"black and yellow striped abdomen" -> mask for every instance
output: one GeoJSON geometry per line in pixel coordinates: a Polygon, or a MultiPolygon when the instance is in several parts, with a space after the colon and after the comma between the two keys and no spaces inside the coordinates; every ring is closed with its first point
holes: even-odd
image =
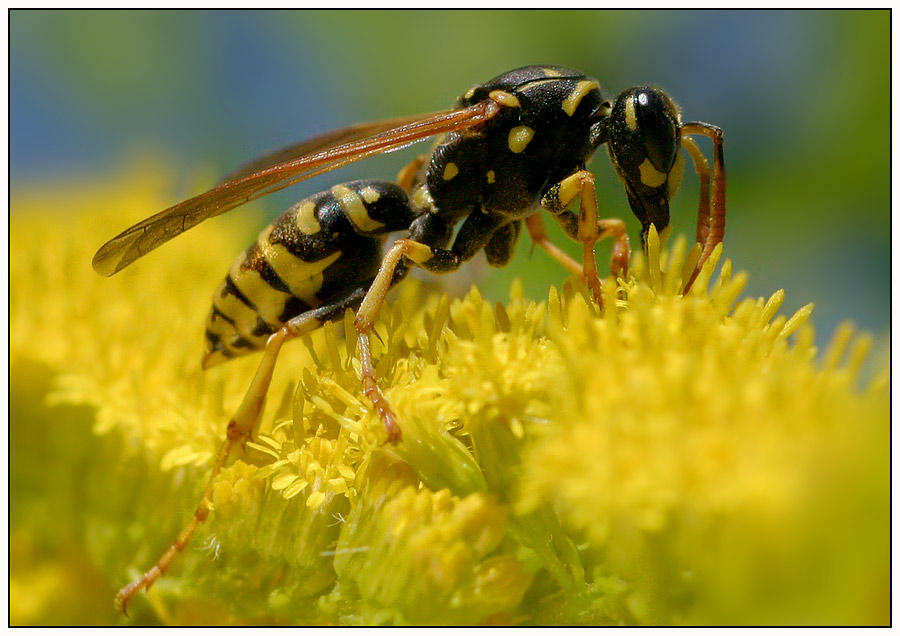
{"type": "Polygon", "coordinates": [[[260,233],[256,241],[234,263],[213,297],[213,304],[206,326],[206,353],[202,366],[207,367],[262,348],[268,337],[289,320],[306,312],[325,310],[310,317],[319,324],[359,302],[378,270],[384,239],[389,232],[408,229],[413,217],[406,192],[392,182],[365,180],[341,184],[297,203],[260,233]],[[362,294],[352,293],[359,288],[362,294]]]}

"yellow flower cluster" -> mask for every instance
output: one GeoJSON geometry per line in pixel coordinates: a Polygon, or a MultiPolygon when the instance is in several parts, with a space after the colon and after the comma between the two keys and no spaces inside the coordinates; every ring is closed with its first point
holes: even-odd
{"type": "MultiPolygon", "coordinates": [[[[192,623],[499,624],[883,623],[889,621],[889,402],[887,370],[861,387],[860,373],[871,341],[844,326],[824,354],[817,355],[807,306],[789,317],[777,315],[784,293],[765,299],[740,299],[746,279],[716,252],[688,295],[677,293],[693,258],[679,241],[666,253],[652,233],[647,257],[637,255],[628,280],[606,282],[604,310],[597,310],[574,280],[542,302],[527,301],[516,284],[509,303],[492,305],[474,291],[456,301],[405,282],[381,316],[373,344],[377,376],[402,425],[403,442],[385,446],[383,426],[360,391],[352,314],[285,348],[255,440],[216,479],[209,518],[173,569],[130,607],[134,622],[192,623]]],[[[192,513],[212,458],[258,361],[253,357],[200,373],[200,337],[208,296],[240,242],[235,239],[247,216],[208,223],[112,279],[100,279],[90,269],[91,252],[116,229],[162,206],[165,179],[144,166],[103,189],[81,185],[14,194],[11,245],[11,475],[11,529],[59,537],[118,587],[151,565],[192,513]],[[41,472],[27,469],[46,453],[49,436],[59,441],[58,461],[41,472]],[[36,501],[66,514],[36,516],[36,501]]],[[[11,621],[45,623],[53,597],[43,601],[12,558],[11,621]]],[[[76,591],[109,595],[103,585],[76,591]]]]}

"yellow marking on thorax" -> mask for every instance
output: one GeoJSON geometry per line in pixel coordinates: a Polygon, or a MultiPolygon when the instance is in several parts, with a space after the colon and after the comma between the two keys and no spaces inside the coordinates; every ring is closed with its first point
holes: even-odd
{"type": "Polygon", "coordinates": [[[537,86],[545,84],[553,84],[558,83],[559,80],[552,78],[545,78],[543,79],[539,79],[533,80],[528,82],[526,89],[530,91],[532,90],[537,86]]]}
{"type": "Polygon", "coordinates": [[[505,91],[499,90],[494,90],[489,93],[489,98],[500,105],[513,108],[519,107],[520,103],[517,97],[514,95],[505,91]]]}
{"type": "Polygon", "coordinates": [[[464,95],[464,99],[468,100],[472,98],[475,93],[477,87],[473,87],[468,89],[464,95]]]}
{"type": "Polygon", "coordinates": [[[546,67],[542,67],[542,70],[546,76],[551,77],[561,77],[562,73],[554,69],[546,67]]]}
{"type": "Polygon", "coordinates": [[[361,189],[360,193],[365,203],[370,204],[375,202],[379,199],[381,195],[376,189],[371,186],[367,186],[361,189]]]}
{"type": "Polygon", "coordinates": [[[489,170],[486,174],[487,183],[492,184],[495,182],[496,178],[495,173],[493,170],[489,170]]]}
{"type": "Polygon", "coordinates": [[[626,99],[625,108],[625,120],[627,128],[633,131],[637,129],[637,124],[635,106],[633,96],[626,99]]]}
{"type": "Polygon", "coordinates": [[[451,162],[446,165],[443,175],[443,180],[448,181],[452,179],[459,174],[459,170],[455,163],[451,162]]]}
{"type": "Polygon", "coordinates": [[[585,96],[595,89],[599,91],[600,87],[599,83],[594,80],[581,80],[562,103],[562,108],[568,116],[572,116],[585,96]]]}
{"type": "Polygon", "coordinates": [[[511,152],[516,153],[521,153],[532,139],[534,134],[534,130],[527,126],[516,126],[510,130],[508,138],[508,146],[511,152]]]}
{"type": "Polygon", "coordinates": [[[668,175],[656,169],[648,158],[641,163],[639,167],[641,183],[649,187],[658,187],[664,183],[665,183],[668,175]]]}
{"type": "Polygon", "coordinates": [[[323,279],[322,272],[342,255],[340,251],[314,262],[306,262],[294,255],[283,245],[270,243],[269,238],[271,227],[264,230],[258,237],[258,246],[266,261],[290,290],[292,295],[316,307],[320,302],[315,296],[321,287],[323,279]]]}
{"type": "Polygon", "coordinates": [[[339,202],[342,209],[355,227],[362,232],[372,232],[384,226],[384,223],[372,219],[369,215],[362,198],[357,193],[343,185],[338,185],[331,188],[331,193],[339,202]]]}
{"type": "Polygon", "coordinates": [[[295,223],[300,232],[309,235],[315,234],[321,231],[321,226],[315,214],[317,205],[311,201],[305,201],[300,204],[296,210],[295,223]]]}

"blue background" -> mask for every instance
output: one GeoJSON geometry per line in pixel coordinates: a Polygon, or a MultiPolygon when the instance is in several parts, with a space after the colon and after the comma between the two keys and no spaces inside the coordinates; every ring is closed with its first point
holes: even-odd
{"type": "MultiPolygon", "coordinates": [[[[446,108],[471,85],[518,66],[535,63],[569,65],[599,79],[610,96],[635,84],[660,84],[682,105],[685,119],[705,121],[725,128],[729,185],[726,254],[751,275],[747,293],[767,296],[782,286],[788,291],[783,313],[815,301],[814,320],[822,343],[845,317],[883,337],[889,327],[890,218],[889,91],[889,13],[885,11],[835,12],[782,11],[768,12],[469,11],[213,12],[11,11],[10,16],[10,170],[13,186],[61,177],[110,173],[133,156],[164,156],[175,174],[196,175],[201,168],[225,171],[258,154],[317,133],[348,124],[446,108]]],[[[477,276],[489,296],[505,299],[510,278],[523,277],[528,294],[543,299],[548,285],[564,278],[562,270],[522,242],[513,266],[486,276],[476,265],[467,275],[477,276]]],[[[363,177],[390,178],[416,151],[373,159],[263,200],[272,217],[292,202],[339,180],[363,177]]],[[[622,191],[602,150],[591,166],[596,172],[603,215],[631,217],[622,191]]],[[[674,231],[692,235],[696,194],[693,174],[688,173],[673,210],[674,231]]],[[[192,193],[173,186],[172,203],[192,193]]],[[[234,254],[221,255],[223,272],[234,254]]],[[[635,243],[637,224],[628,218],[635,243]]],[[[257,228],[248,227],[248,243],[257,228]]]]}

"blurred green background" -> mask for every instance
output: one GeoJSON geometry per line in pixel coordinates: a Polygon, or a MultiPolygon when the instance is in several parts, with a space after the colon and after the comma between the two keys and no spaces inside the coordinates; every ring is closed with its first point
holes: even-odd
{"type": "MultiPolygon", "coordinates": [[[[885,338],[889,325],[889,13],[885,11],[834,12],[826,11],[539,11],[352,11],[330,12],[11,11],[10,18],[10,168],[13,186],[79,175],[110,173],[134,156],[162,156],[186,182],[173,184],[172,203],[193,193],[187,184],[199,174],[222,173],[266,150],[342,125],[445,108],[471,85],[518,66],[537,63],[569,65],[599,79],[611,97],[628,86],[647,83],[663,86],[682,105],[685,119],[714,123],[726,130],[726,160],[729,180],[726,254],[750,273],[749,294],[767,296],[779,287],[787,288],[786,312],[813,301],[820,343],[826,342],[838,321],[847,318],[885,338]]],[[[511,277],[524,277],[528,294],[541,298],[565,273],[522,241],[515,266],[483,276],[477,264],[462,275],[479,278],[488,296],[505,299],[511,277]]],[[[267,198],[262,205],[272,217],[296,200],[338,181],[365,177],[390,178],[417,150],[374,159],[267,198]]],[[[613,174],[605,150],[594,161],[603,215],[630,217],[624,194],[613,174]]],[[[696,200],[695,180],[690,173],[673,209],[674,231],[692,235],[696,200]]],[[[212,255],[226,269],[234,254],[212,255]]],[[[247,227],[248,243],[259,228],[247,227]]],[[[637,225],[629,217],[635,241],[637,225]]]]}

